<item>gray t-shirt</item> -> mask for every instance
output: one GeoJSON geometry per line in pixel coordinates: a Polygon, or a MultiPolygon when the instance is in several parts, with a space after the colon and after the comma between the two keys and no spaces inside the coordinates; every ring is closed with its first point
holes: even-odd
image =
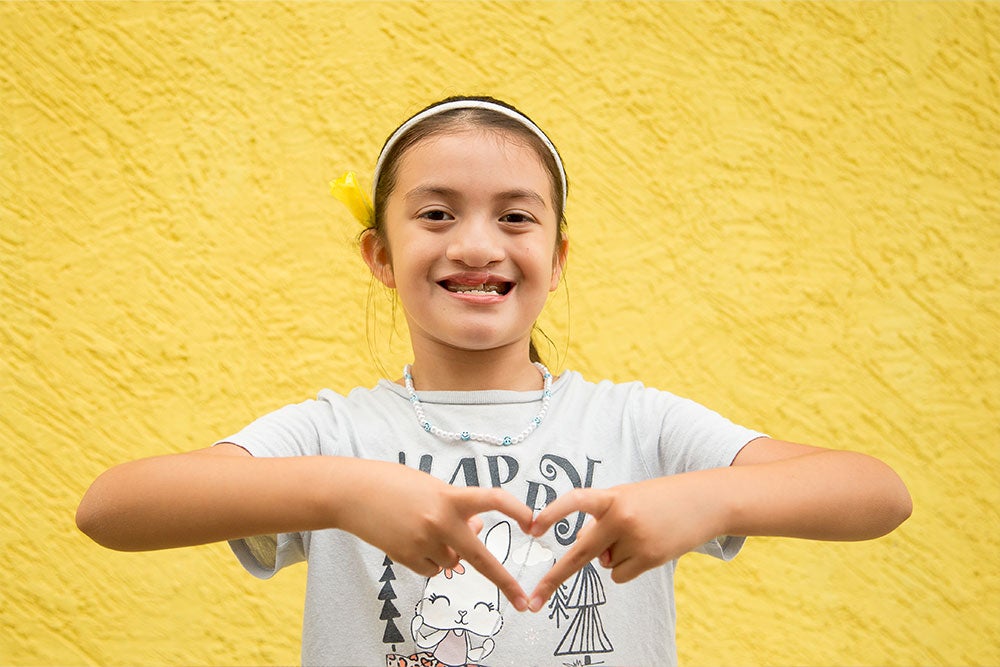
{"type": "MultiPolygon", "coordinates": [[[[555,667],[570,664],[675,665],[673,579],[676,560],[624,584],[612,583],[609,572],[594,561],[565,583],[540,613],[519,613],[471,566],[427,579],[388,559],[384,553],[344,531],[325,530],[232,541],[232,548],[243,565],[256,576],[267,579],[284,566],[303,560],[309,562],[301,660],[308,665],[543,665],[555,667]]],[[[745,443],[764,434],[738,426],[694,402],[635,383],[589,382],[570,370],[553,382],[551,403],[542,424],[520,444],[505,447],[474,442],[447,442],[421,429],[404,388],[384,380],[372,389],[356,388],[346,396],[324,389],[315,400],[281,408],[222,441],[240,445],[256,456],[346,456],[394,462],[418,468],[454,485],[502,487],[537,510],[574,488],[603,488],[687,471],[728,466],[745,443]]],[[[539,411],[542,392],[488,391],[419,393],[428,420],[445,430],[494,434],[519,433],[539,411]]],[[[486,513],[481,538],[528,592],[575,540],[586,516],[572,515],[535,541],[522,534],[516,523],[497,513],[486,513]]],[[[741,549],[742,537],[719,537],[698,550],[728,560],[741,549]]]]}

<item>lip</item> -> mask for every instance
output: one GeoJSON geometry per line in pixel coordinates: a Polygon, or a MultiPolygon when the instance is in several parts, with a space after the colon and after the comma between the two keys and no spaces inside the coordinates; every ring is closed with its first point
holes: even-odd
{"type": "Polygon", "coordinates": [[[495,303],[503,301],[514,289],[517,283],[506,276],[489,272],[479,271],[474,272],[464,271],[450,274],[438,280],[437,284],[451,296],[463,301],[482,304],[487,303],[495,303]],[[482,293],[458,292],[448,289],[448,285],[470,287],[488,283],[503,284],[507,287],[501,292],[482,293]]]}
{"type": "Polygon", "coordinates": [[[453,292],[445,288],[441,289],[450,297],[462,302],[480,305],[485,305],[501,303],[505,301],[511,292],[510,290],[506,294],[494,293],[483,293],[453,292]]]}
{"type": "Polygon", "coordinates": [[[502,275],[485,271],[478,271],[474,272],[466,271],[461,272],[456,272],[445,276],[438,280],[439,284],[446,282],[454,283],[465,286],[472,286],[490,282],[515,283],[512,279],[502,275]]]}

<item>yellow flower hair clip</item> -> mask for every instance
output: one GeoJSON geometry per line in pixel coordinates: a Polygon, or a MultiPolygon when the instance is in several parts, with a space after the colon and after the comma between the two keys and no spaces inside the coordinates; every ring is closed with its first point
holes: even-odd
{"type": "Polygon", "coordinates": [[[349,171],[330,183],[330,191],[332,195],[345,205],[353,216],[366,228],[374,227],[374,210],[369,195],[361,188],[354,171],[349,171]]]}

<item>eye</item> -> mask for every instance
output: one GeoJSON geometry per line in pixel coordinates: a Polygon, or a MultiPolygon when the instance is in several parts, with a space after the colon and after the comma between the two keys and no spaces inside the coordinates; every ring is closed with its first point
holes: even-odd
{"type": "Polygon", "coordinates": [[[418,218],[433,221],[444,221],[452,219],[451,214],[444,210],[440,209],[429,209],[419,213],[418,218]]]}
{"type": "Polygon", "coordinates": [[[495,605],[491,603],[483,602],[478,602],[474,605],[474,609],[480,606],[484,606],[487,610],[491,612],[495,610],[495,605]]]}
{"type": "Polygon", "coordinates": [[[432,594],[427,598],[432,604],[439,600],[444,600],[450,607],[450,601],[448,597],[443,595],[436,594],[432,594]]]}
{"type": "Polygon", "coordinates": [[[534,222],[534,218],[526,213],[518,212],[511,212],[500,217],[500,221],[503,222],[517,224],[521,224],[534,222]]]}

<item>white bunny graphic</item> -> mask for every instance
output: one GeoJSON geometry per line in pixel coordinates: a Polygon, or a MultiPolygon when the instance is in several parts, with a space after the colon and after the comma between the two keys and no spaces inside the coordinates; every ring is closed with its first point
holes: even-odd
{"type": "MultiPolygon", "coordinates": [[[[492,637],[498,633],[503,623],[500,607],[500,594],[496,585],[461,560],[455,570],[447,570],[426,581],[423,598],[417,603],[415,615],[411,623],[411,634],[418,647],[427,650],[433,649],[433,655],[440,663],[450,666],[460,666],[483,659],[493,651],[495,644],[492,637]]],[[[503,521],[493,526],[487,533],[484,542],[489,552],[502,564],[506,561],[510,551],[511,535],[510,523],[503,521]]]]}

